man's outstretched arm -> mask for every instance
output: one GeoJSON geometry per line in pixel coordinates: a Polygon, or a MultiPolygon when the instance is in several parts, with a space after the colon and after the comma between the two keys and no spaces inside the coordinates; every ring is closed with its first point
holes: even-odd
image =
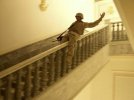
{"type": "Polygon", "coordinates": [[[101,15],[100,13],[100,18],[97,20],[93,22],[89,23],[88,24],[87,26],[86,24],[87,28],[89,28],[94,27],[98,25],[102,20],[105,15],[105,13],[104,11],[101,15]]]}

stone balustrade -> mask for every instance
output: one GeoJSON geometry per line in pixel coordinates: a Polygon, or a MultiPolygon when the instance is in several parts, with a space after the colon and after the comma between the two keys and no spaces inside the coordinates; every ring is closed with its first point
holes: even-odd
{"type": "Polygon", "coordinates": [[[126,33],[125,28],[122,22],[118,21],[120,22],[114,22],[110,23],[112,24],[112,41],[123,41],[128,40],[128,38],[126,33]]]}
{"type": "MultiPolygon", "coordinates": [[[[30,100],[34,97],[41,93],[43,91],[45,91],[58,80],[65,76],[65,75],[69,73],[68,70],[70,69],[67,67],[66,60],[66,53],[68,42],[65,42],[37,55],[36,55],[17,64],[0,72],[0,100],[30,100]]],[[[108,32],[109,28],[107,25],[100,28],[99,28],[92,32],[90,32],[84,35],[78,40],[77,45],[75,52],[75,54],[73,60],[73,65],[71,69],[72,70],[74,69],[81,63],[85,60],[93,55],[108,43],[108,32]]]]}

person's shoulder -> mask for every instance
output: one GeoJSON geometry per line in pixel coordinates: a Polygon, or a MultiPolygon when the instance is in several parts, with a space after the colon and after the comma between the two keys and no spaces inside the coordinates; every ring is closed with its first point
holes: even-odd
{"type": "Polygon", "coordinates": [[[74,23],[73,21],[71,25],[77,22],[75,20],[74,23]]]}

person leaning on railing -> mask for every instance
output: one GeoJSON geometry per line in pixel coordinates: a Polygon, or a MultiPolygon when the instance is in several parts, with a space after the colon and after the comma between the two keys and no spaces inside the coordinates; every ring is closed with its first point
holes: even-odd
{"type": "Polygon", "coordinates": [[[81,35],[83,35],[85,27],[86,28],[91,28],[97,26],[102,20],[105,15],[104,11],[100,16],[101,17],[97,20],[93,22],[84,22],[82,21],[83,17],[83,14],[81,13],[77,13],[75,17],[76,17],[76,21],[73,23],[72,24],[68,29],[68,33],[63,36],[60,36],[63,38],[60,38],[61,42],[63,42],[68,41],[68,45],[67,58],[67,62],[68,68],[71,68],[73,55],[74,55],[74,51],[76,43],[80,36],[81,35]]]}

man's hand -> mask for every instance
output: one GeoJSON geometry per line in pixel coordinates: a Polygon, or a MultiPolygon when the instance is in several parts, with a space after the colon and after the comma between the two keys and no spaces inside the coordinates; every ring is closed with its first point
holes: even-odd
{"type": "Polygon", "coordinates": [[[101,17],[99,18],[101,19],[105,16],[105,12],[101,13],[103,14],[100,14],[101,17]]]}
{"type": "Polygon", "coordinates": [[[99,24],[102,20],[102,19],[105,15],[105,13],[104,11],[101,15],[100,13],[100,18],[95,22],[99,24]]]}
{"type": "Polygon", "coordinates": [[[57,39],[57,41],[62,41],[63,36],[58,36],[57,39]]]}

